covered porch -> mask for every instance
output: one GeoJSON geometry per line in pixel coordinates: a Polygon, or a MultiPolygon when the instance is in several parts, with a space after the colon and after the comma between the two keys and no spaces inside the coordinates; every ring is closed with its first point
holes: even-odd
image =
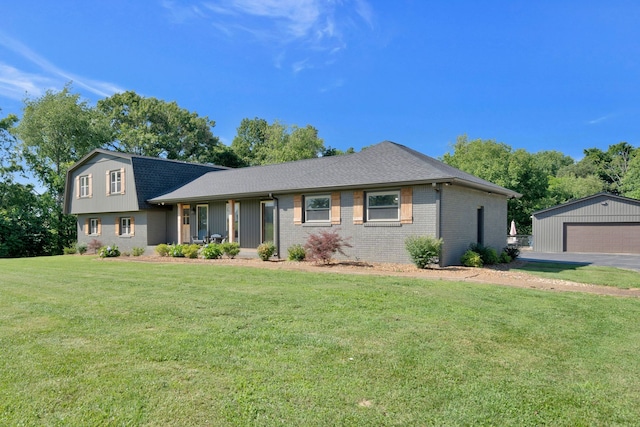
{"type": "Polygon", "coordinates": [[[177,203],[177,213],[175,234],[179,242],[185,244],[189,243],[228,242],[238,242],[242,249],[256,249],[261,243],[270,241],[277,245],[277,198],[262,199],[239,199],[203,201],[177,203]]]}

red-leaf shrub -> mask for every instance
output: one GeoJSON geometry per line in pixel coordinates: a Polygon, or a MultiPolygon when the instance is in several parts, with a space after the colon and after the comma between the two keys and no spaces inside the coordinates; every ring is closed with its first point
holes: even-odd
{"type": "Polygon", "coordinates": [[[337,252],[345,256],[347,256],[342,248],[353,246],[345,240],[343,237],[338,234],[338,229],[334,230],[323,230],[315,234],[310,234],[304,247],[307,254],[307,258],[318,263],[321,262],[327,265],[331,260],[333,255],[337,252]]]}

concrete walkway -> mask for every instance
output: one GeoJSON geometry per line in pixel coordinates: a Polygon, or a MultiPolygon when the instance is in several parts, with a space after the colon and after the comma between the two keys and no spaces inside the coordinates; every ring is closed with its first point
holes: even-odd
{"type": "Polygon", "coordinates": [[[640,272],[640,254],[610,254],[588,253],[551,253],[537,252],[525,249],[522,249],[519,259],[526,261],[537,262],[551,262],[572,263],[586,265],[607,266],[635,270],[640,272]]]}

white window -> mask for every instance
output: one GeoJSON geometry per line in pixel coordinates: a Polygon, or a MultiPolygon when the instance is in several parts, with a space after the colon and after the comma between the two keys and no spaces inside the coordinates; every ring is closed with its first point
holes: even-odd
{"type": "Polygon", "coordinates": [[[367,221],[399,221],[399,216],[400,196],[399,191],[386,191],[384,192],[373,192],[367,193],[367,221]]]}
{"type": "Polygon", "coordinates": [[[319,195],[317,196],[305,196],[305,222],[327,222],[331,220],[331,199],[330,195],[319,195]]]}
{"type": "Polygon", "coordinates": [[[89,234],[92,235],[99,235],[100,233],[99,226],[100,220],[97,218],[91,218],[90,221],[89,234]]]}
{"type": "Polygon", "coordinates": [[[120,234],[123,235],[130,235],[131,233],[131,218],[129,217],[121,217],[120,220],[120,234]]]}
{"type": "Polygon", "coordinates": [[[80,197],[90,197],[90,180],[89,175],[82,175],[84,176],[80,176],[80,197]]]}
{"type": "Polygon", "coordinates": [[[122,174],[121,170],[110,171],[110,194],[117,194],[122,193],[122,174]]]}

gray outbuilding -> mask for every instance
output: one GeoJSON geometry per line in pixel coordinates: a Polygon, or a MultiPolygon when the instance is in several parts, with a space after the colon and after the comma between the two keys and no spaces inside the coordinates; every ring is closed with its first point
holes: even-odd
{"type": "Polygon", "coordinates": [[[640,200],[633,199],[606,193],[599,193],[588,197],[572,201],[533,213],[532,229],[533,233],[533,250],[540,252],[579,252],[602,253],[640,253],[640,200]]]}

